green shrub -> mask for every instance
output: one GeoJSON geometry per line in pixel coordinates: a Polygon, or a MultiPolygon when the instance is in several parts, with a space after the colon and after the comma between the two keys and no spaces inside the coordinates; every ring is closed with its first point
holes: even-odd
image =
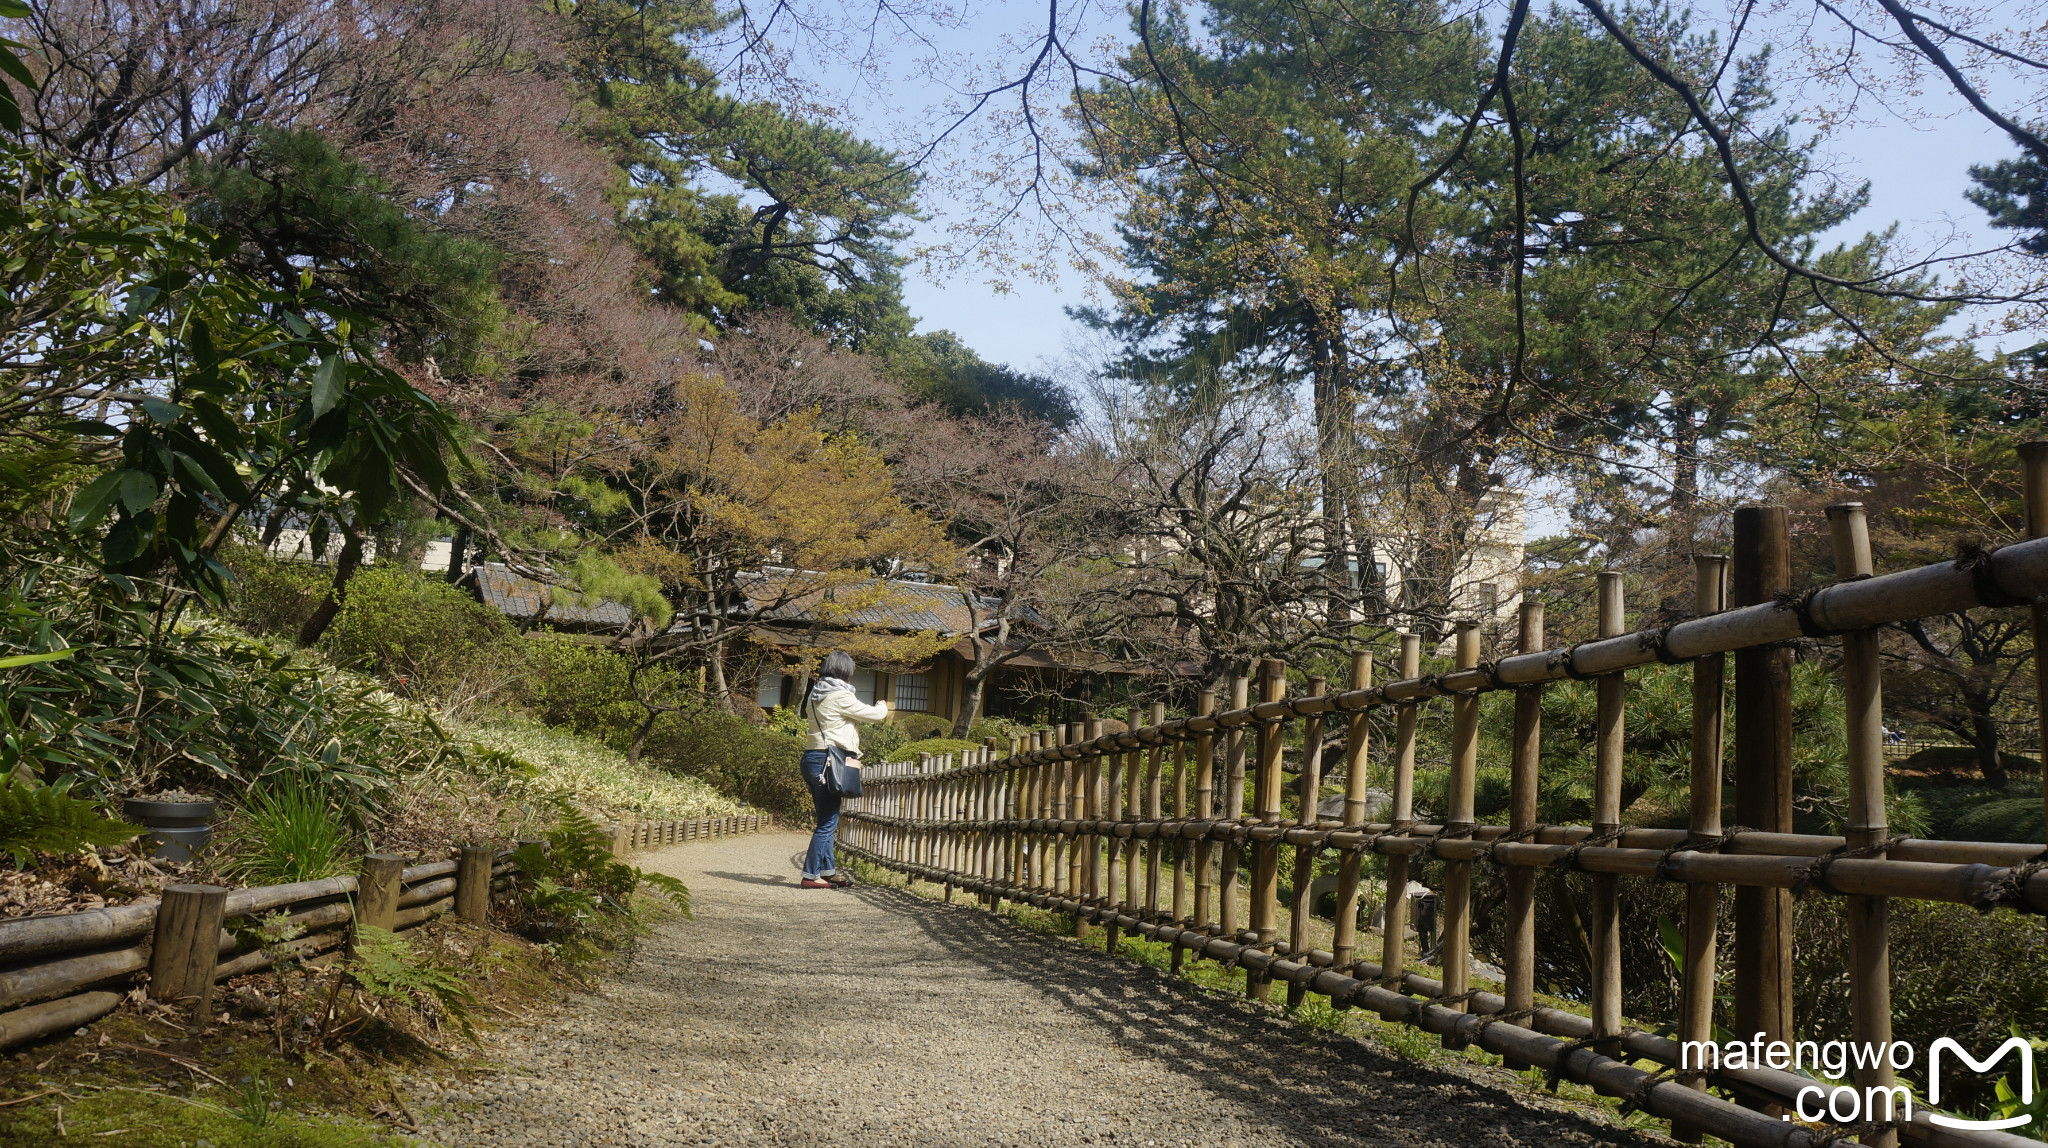
{"type": "Polygon", "coordinates": [[[353,833],[323,790],[299,779],[279,779],[254,790],[245,804],[233,814],[219,844],[226,858],[219,864],[222,872],[252,885],[283,884],[320,879],[354,872],[353,833]]]}
{"type": "Polygon", "coordinates": [[[2044,813],[2041,798],[2037,795],[2020,797],[2005,797],[1978,805],[1957,817],[1949,827],[1949,835],[1956,840],[2042,843],[2044,839],[2044,813]]]}
{"type": "Polygon", "coordinates": [[[2039,842],[2043,840],[2042,804],[2038,782],[2015,779],[2006,790],[1996,789],[1980,784],[1926,784],[1909,792],[1925,804],[1931,835],[1952,840],[2039,842]]]}
{"type": "Polygon", "coordinates": [[[13,860],[18,867],[29,867],[37,853],[73,853],[88,847],[119,845],[142,833],[141,827],[101,817],[93,803],[68,796],[64,786],[44,786],[12,770],[0,775],[0,852],[13,860]]]}
{"type": "Polygon", "coordinates": [[[953,725],[951,721],[933,714],[909,713],[892,714],[890,722],[912,740],[925,740],[949,736],[953,725]]]}
{"type": "MultiPolygon", "coordinates": [[[[520,701],[532,718],[594,738],[622,752],[628,750],[647,713],[635,700],[632,678],[633,660],[627,655],[568,637],[543,632],[526,640],[528,670],[521,685],[520,701]]],[[[675,701],[682,683],[674,668],[658,665],[642,669],[642,687],[663,701],[675,701]]]]}
{"type": "Polygon", "coordinates": [[[232,575],[226,617],[252,633],[279,636],[296,635],[327,594],[332,578],[332,570],[309,562],[278,560],[252,548],[231,553],[226,560],[232,575]]]}
{"type": "Polygon", "coordinates": [[[981,748],[981,743],[947,737],[931,737],[920,740],[907,742],[891,750],[883,760],[915,762],[920,754],[961,754],[981,748]]]}
{"type": "Polygon", "coordinates": [[[400,775],[447,761],[460,753],[433,719],[369,681],[315,658],[282,651],[199,615],[180,625],[162,625],[152,610],[155,594],[126,595],[79,569],[45,568],[11,586],[0,586],[0,657],[72,649],[69,657],[27,665],[0,674],[0,709],[12,725],[0,735],[0,770],[25,765],[27,774],[69,779],[100,800],[163,787],[233,794],[276,774],[319,778],[356,819],[369,818],[400,775]]]}
{"type": "Polygon", "coordinates": [[[812,803],[801,776],[800,761],[804,745],[803,737],[752,724],[741,718],[714,712],[659,725],[642,760],[702,780],[720,792],[750,806],[802,823],[812,815],[812,803]]]}
{"type": "Polygon", "coordinates": [[[969,732],[969,739],[979,744],[986,738],[996,738],[1000,746],[1006,748],[1012,738],[1021,737],[1035,728],[1027,723],[1001,718],[984,716],[974,721],[969,732]]]}
{"type": "Polygon", "coordinates": [[[525,654],[516,630],[500,613],[469,598],[460,588],[412,570],[381,567],[364,571],[351,580],[342,606],[321,643],[338,661],[375,674],[407,696],[431,696],[444,704],[472,704],[500,693],[520,676],[525,654]]]}

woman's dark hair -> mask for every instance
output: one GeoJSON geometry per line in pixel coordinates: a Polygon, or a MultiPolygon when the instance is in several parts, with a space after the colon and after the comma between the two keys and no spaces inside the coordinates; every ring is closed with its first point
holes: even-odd
{"type": "Polygon", "coordinates": [[[819,672],[820,676],[835,678],[850,682],[857,668],[851,656],[843,651],[833,651],[823,659],[819,672]]]}

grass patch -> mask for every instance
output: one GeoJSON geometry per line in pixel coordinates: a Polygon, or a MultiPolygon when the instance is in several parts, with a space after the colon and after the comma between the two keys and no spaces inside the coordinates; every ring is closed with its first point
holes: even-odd
{"type": "MultiPolygon", "coordinates": [[[[389,1000],[374,999],[345,1037],[311,1049],[294,1040],[308,989],[323,994],[331,972],[315,968],[239,977],[217,989],[215,1023],[196,1031],[183,1011],[148,1003],[125,1007],[75,1034],[40,1041],[0,1059],[0,1101],[27,1100],[0,1109],[0,1148],[79,1142],[141,1148],[372,1148],[435,1143],[409,1135],[417,1124],[400,1089],[405,1076],[464,1077],[490,1070],[453,1027],[397,1021],[389,1000]]],[[[404,935],[412,945],[446,945],[459,959],[469,1025],[525,1016],[534,1006],[560,1001],[564,982],[584,972],[551,959],[540,947],[504,934],[444,921],[404,935]]]]}
{"type": "Polygon", "coordinates": [[[144,1088],[79,1084],[46,1104],[35,1105],[0,1128],[0,1144],[30,1146],[75,1139],[122,1148],[166,1148],[208,1144],[216,1148],[383,1148],[430,1143],[363,1120],[344,1116],[301,1116],[282,1111],[264,1110],[260,1118],[235,1097],[203,1099],[144,1088]]]}
{"type": "Polygon", "coordinates": [[[555,730],[525,719],[499,719],[464,728],[458,736],[477,749],[497,754],[519,774],[519,787],[530,798],[566,801],[604,816],[632,816],[644,820],[690,819],[742,813],[742,805],[700,780],[629,762],[625,755],[588,738],[555,730]]]}

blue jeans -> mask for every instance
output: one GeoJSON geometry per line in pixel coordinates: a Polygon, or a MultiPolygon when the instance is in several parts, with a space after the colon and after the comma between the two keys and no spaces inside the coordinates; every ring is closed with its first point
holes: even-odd
{"type": "Polygon", "coordinates": [[[828,755],[825,750],[807,751],[803,753],[800,766],[803,777],[814,803],[816,825],[803,867],[803,877],[814,878],[836,871],[834,844],[842,799],[840,795],[824,786],[823,777],[828,755]]]}

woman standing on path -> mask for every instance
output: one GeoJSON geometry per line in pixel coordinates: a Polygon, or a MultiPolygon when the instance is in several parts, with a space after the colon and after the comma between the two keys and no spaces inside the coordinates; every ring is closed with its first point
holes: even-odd
{"type": "Polygon", "coordinates": [[[809,715],[809,732],[801,763],[802,774],[814,802],[816,826],[804,862],[801,888],[847,887],[853,881],[836,870],[834,845],[842,795],[827,788],[823,778],[830,748],[839,747],[856,763],[860,755],[859,735],[854,722],[879,722],[888,718],[888,704],[879,701],[872,705],[861,704],[850,681],[857,670],[851,656],[838,650],[824,657],[819,673],[806,698],[809,715]]]}

